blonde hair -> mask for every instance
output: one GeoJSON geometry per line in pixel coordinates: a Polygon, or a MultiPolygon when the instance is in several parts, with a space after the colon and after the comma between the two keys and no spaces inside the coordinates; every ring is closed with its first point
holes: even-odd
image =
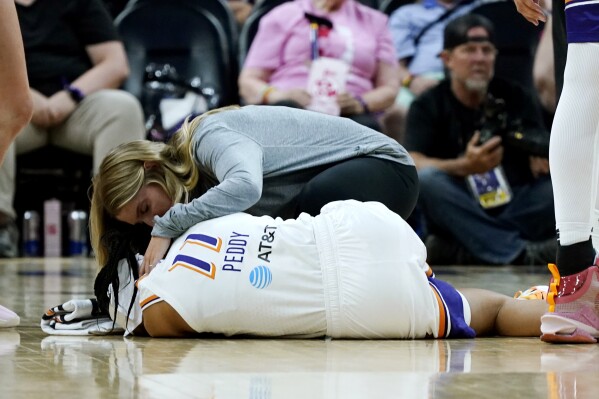
{"type": "Polygon", "coordinates": [[[195,131],[205,118],[216,113],[239,108],[238,106],[229,106],[207,112],[191,120],[187,119],[181,128],[173,136],[168,144],[143,140],[134,141],[122,144],[113,149],[104,159],[97,174],[92,180],[91,206],[89,223],[91,243],[99,266],[103,267],[109,259],[108,247],[101,241],[107,229],[107,219],[113,219],[126,204],[134,198],[142,187],[151,183],[159,184],[173,202],[187,202],[190,191],[194,189],[199,179],[199,170],[194,160],[191,142],[195,131]]]}

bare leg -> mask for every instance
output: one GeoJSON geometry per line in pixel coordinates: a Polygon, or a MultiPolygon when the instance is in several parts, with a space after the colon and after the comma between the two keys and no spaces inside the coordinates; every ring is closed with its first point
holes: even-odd
{"type": "Polygon", "coordinates": [[[547,310],[547,302],[540,300],[517,300],[501,294],[481,289],[460,289],[459,291],[466,297],[470,305],[472,317],[470,326],[476,331],[477,336],[496,335],[518,337],[537,337],[541,336],[540,325],[540,318],[547,310]]]}
{"type": "Polygon", "coordinates": [[[153,337],[168,337],[172,338],[189,337],[197,334],[185,321],[174,308],[164,301],[163,301],[150,306],[143,311],[143,325],[147,334],[153,337]]]}

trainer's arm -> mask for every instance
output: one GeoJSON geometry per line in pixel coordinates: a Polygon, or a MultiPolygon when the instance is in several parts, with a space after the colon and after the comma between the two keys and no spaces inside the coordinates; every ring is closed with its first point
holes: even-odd
{"type": "MultiPolygon", "coordinates": [[[[153,236],[174,238],[179,236],[190,227],[202,221],[246,210],[258,202],[262,195],[263,175],[263,155],[262,148],[255,142],[236,132],[223,129],[208,133],[192,143],[197,164],[213,173],[216,178],[220,183],[199,197],[186,204],[175,204],[164,216],[155,218],[155,224],[152,232],[153,236]]],[[[195,135],[204,133],[196,131],[195,135]]]]}

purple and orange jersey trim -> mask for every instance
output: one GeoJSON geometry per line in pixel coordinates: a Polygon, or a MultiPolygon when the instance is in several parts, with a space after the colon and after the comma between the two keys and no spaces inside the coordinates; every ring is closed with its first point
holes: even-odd
{"type": "Polygon", "coordinates": [[[447,306],[441,294],[437,288],[433,283],[429,282],[429,284],[433,292],[438,305],[439,313],[439,326],[436,337],[439,338],[443,338],[448,335],[448,331],[450,327],[448,323],[449,321],[449,316],[447,306]]]}
{"type": "Polygon", "coordinates": [[[428,281],[438,305],[439,313],[439,321],[437,334],[437,338],[474,338],[476,334],[474,330],[469,326],[465,319],[464,310],[464,304],[461,294],[449,283],[437,279],[429,276],[428,281]]]}
{"type": "Polygon", "coordinates": [[[156,295],[150,295],[149,297],[144,299],[140,300],[140,304],[142,311],[155,304],[163,301],[163,299],[156,295]]]}

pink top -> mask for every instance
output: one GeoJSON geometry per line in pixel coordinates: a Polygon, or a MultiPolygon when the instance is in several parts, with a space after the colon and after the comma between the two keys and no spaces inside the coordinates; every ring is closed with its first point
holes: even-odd
{"type": "Polygon", "coordinates": [[[277,7],[260,19],[259,28],[251,46],[244,64],[244,68],[257,68],[273,71],[269,83],[279,89],[306,88],[308,79],[311,54],[310,29],[308,20],[304,16],[305,12],[325,17],[332,22],[333,28],[326,37],[320,37],[318,42],[321,56],[342,59],[351,65],[346,87],[348,92],[354,96],[359,96],[373,89],[378,61],[396,66],[397,59],[391,36],[387,26],[387,15],[363,5],[353,0],[346,0],[338,10],[327,14],[316,9],[311,0],[296,0],[277,7]]]}

